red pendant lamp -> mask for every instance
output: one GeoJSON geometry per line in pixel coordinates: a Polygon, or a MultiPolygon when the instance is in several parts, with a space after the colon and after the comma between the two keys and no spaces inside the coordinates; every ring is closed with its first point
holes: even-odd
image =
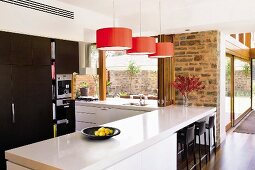
{"type": "Polygon", "coordinates": [[[156,43],[156,53],[149,56],[151,58],[162,58],[173,57],[174,53],[173,47],[173,43],[169,42],[158,42],[160,43],[156,43]]]}
{"type": "Polygon", "coordinates": [[[127,28],[115,27],[111,28],[111,27],[109,28],[103,28],[96,31],[96,40],[97,48],[100,50],[107,50],[111,51],[122,50],[127,50],[132,48],[132,30],[127,28]]]}
{"type": "MultiPolygon", "coordinates": [[[[156,53],[148,56],[150,57],[148,58],[166,58],[173,57],[174,53],[174,48],[173,43],[169,42],[160,42],[156,43],[156,53]]],[[[159,13],[160,29],[160,36],[161,34],[161,5],[160,0],[159,1],[159,13]]],[[[161,38],[160,39],[161,41],[161,38]]]]}
{"type": "Polygon", "coordinates": [[[132,48],[132,30],[128,28],[119,27],[115,27],[115,10],[114,0],[113,1],[113,25],[114,27],[104,28],[98,29],[96,32],[96,41],[97,47],[99,50],[103,50],[108,51],[106,50],[112,51],[116,51],[127,50],[132,48]]]}
{"type": "Polygon", "coordinates": [[[154,54],[156,51],[156,42],[155,38],[151,37],[134,37],[132,38],[132,42],[133,46],[132,49],[128,50],[127,53],[127,54],[138,55],[145,55],[154,54]]]}
{"type": "Polygon", "coordinates": [[[128,50],[127,53],[127,54],[136,55],[145,55],[154,54],[156,51],[156,39],[152,37],[143,37],[141,36],[142,28],[142,10],[142,0],[140,0],[140,37],[133,37],[132,40],[132,49],[128,50]]]}

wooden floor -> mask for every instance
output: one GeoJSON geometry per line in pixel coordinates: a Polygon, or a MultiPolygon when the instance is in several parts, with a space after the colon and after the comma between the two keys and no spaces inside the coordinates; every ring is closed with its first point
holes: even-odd
{"type": "Polygon", "coordinates": [[[208,165],[203,167],[203,169],[210,170],[255,170],[255,135],[251,134],[238,133],[234,132],[230,132],[227,136],[227,137],[224,143],[217,149],[216,156],[213,155],[215,154],[210,154],[214,156],[212,156],[208,165]]]}
{"type": "MultiPolygon", "coordinates": [[[[213,151],[211,154],[211,158],[207,165],[206,165],[205,161],[203,161],[202,168],[204,170],[255,170],[255,134],[248,134],[232,132],[228,132],[225,142],[224,141],[218,149],[217,147],[216,156],[213,151]]],[[[185,164],[185,163],[181,158],[179,155],[178,160],[178,170],[182,170],[186,169],[185,164]]],[[[190,168],[193,164],[192,159],[192,155],[190,155],[190,162],[189,160],[190,168]]],[[[198,164],[196,169],[200,169],[198,164]]]]}

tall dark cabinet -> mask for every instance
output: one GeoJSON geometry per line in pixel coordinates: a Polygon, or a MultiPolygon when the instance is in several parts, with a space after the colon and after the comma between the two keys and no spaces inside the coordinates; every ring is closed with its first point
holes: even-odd
{"type": "MultiPolygon", "coordinates": [[[[52,59],[55,72],[55,75],[52,77],[56,77],[55,79],[53,78],[53,91],[57,92],[58,88],[67,90],[66,85],[63,86],[63,82],[67,83],[68,89],[72,88],[70,83],[72,78],[70,78],[74,72],[79,73],[79,47],[78,42],[63,40],[52,40],[53,53],[56,58],[52,59]],[[64,78],[67,82],[63,81],[64,78]]],[[[53,98],[55,110],[55,136],[59,136],[74,132],[75,130],[75,103],[71,96],[57,96],[57,93],[53,94],[53,98]]]]}
{"type": "Polygon", "coordinates": [[[50,61],[51,53],[51,43],[50,39],[25,35],[4,32],[0,32],[0,88],[1,92],[0,99],[0,136],[0,169],[5,169],[4,151],[13,148],[51,138],[53,137],[52,103],[51,59],[50,61]]]}
{"type": "Polygon", "coordinates": [[[55,40],[55,44],[56,62],[56,74],[71,74],[74,72],[78,73],[79,71],[79,49],[78,44],[77,42],[62,40],[55,40]]]}

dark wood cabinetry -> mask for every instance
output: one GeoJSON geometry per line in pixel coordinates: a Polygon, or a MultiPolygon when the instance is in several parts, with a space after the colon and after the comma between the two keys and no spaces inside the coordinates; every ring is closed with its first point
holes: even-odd
{"type": "Polygon", "coordinates": [[[11,34],[6,32],[0,32],[0,64],[9,64],[11,63],[10,59],[11,53],[11,34]]]}
{"type": "Polygon", "coordinates": [[[10,140],[12,136],[12,109],[11,102],[12,104],[11,84],[12,84],[11,75],[11,66],[7,65],[1,65],[0,68],[0,88],[1,92],[0,99],[0,105],[1,109],[0,114],[0,135],[1,133],[0,142],[0,169],[4,169],[4,152],[5,150],[10,148],[11,144],[10,140]]]}
{"type": "Polygon", "coordinates": [[[33,37],[32,39],[32,43],[33,61],[33,65],[51,65],[51,40],[49,38],[37,37],[33,37]]]}
{"type": "Polygon", "coordinates": [[[56,47],[56,74],[71,74],[74,72],[79,72],[79,49],[78,42],[69,41],[61,40],[57,40],[55,41],[56,47]]]}
{"type": "MultiPolygon", "coordinates": [[[[52,89],[51,54],[51,39],[12,33],[0,32],[0,92],[1,90],[0,101],[0,169],[5,169],[4,151],[10,149],[47,139],[53,137],[52,89]]],[[[78,43],[69,41],[60,40],[56,40],[56,61],[56,68],[57,74],[69,74],[79,71],[79,56],[78,43]]]]}
{"type": "Polygon", "coordinates": [[[36,142],[53,137],[52,109],[51,96],[51,77],[50,66],[34,67],[36,66],[13,66],[13,100],[15,115],[15,135],[18,139],[18,143],[20,146],[36,142]]]}
{"type": "Polygon", "coordinates": [[[51,40],[46,38],[36,37],[12,33],[0,32],[0,88],[1,92],[0,99],[0,135],[1,133],[0,142],[0,169],[5,169],[4,151],[10,149],[47,139],[52,138],[53,134],[52,105],[52,99],[51,62],[50,58],[51,54],[51,40]]]}
{"type": "Polygon", "coordinates": [[[18,65],[32,65],[33,60],[32,51],[32,36],[25,35],[19,34],[11,34],[11,64],[18,65]]]}

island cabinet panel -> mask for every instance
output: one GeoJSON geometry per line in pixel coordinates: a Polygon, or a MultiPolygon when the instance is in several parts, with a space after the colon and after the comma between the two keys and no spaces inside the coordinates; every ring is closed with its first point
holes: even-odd
{"type": "Polygon", "coordinates": [[[141,153],[138,153],[118,163],[113,166],[106,169],[107,170],[140,170],[142,169],[141,158],[141,153]]]}
{"type": "Polygon", "coordinates": [[[129,169],[136,170],[176,170],[177,168],[177,138],[176,134],[173,134],[173,135],[164,140],[161,141],[133,155],[117,163],[106,169],[107,170],[131,170],[129,169]]]}
{"type": "Polygon", "coordinates": [[[56,73],[59,74],[71,74],[74,72],[79,72],[79,46],[78,42],[69,41],[61,40],[55,40],[55,48],[56,66],[56,73]]]}
{"type": "Polygon", "coordinates": [[[160,142],[155,144],[148,148],[143,151],[142,152],[142,170],[154,169],[163,170],[173,170],[177,169],[177,138],[176,134],[173,134],[173,135],[164,140],[160,142]]]}
{"type": "Polygon", "coordinates": [[[10,59],[11,53],[11,33],[4,32],[0,32],[0,64],[9,64],[11,63],[10,59]]]}
{"type": "Polygon", "coordinates": [[[33,65],[51,65],[51,40],[49,38],[37,37],[33,37],[32,40],[32,45],[33,61],[33,65]]]}

